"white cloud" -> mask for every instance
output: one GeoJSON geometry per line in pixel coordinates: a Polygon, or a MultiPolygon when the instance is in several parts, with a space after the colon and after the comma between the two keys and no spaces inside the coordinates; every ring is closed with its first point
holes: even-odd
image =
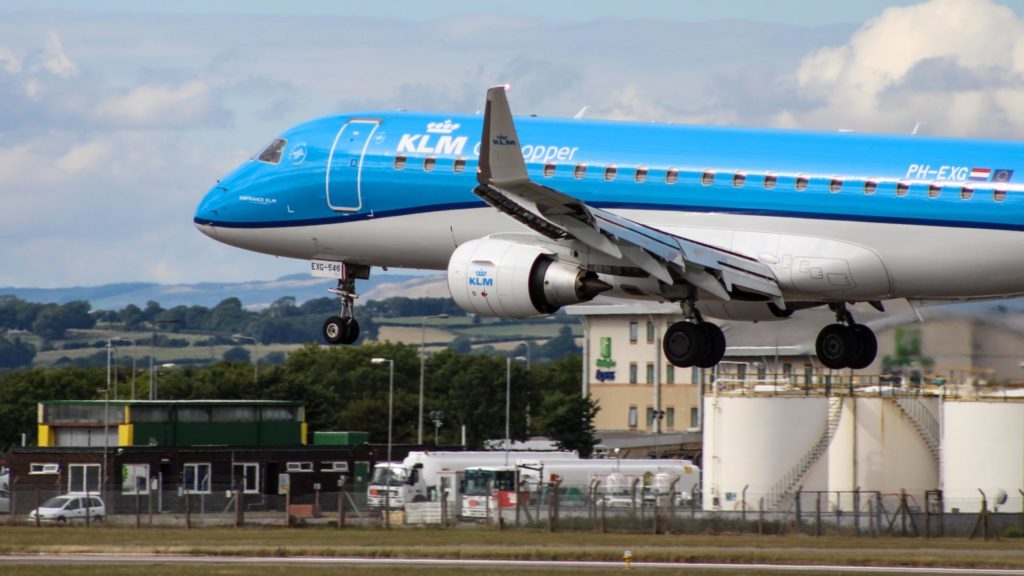
{"type": "Polygon", "coordinates": [[[98,104],[96,111],[96,118],[121,126],[175,127],[215,120],[223,116],[224,111],[220,110],[209,83],[195,79],[176,84],[150,85],[139,86],[122,95],[114,96],[98,104]]]}
{"type": "Polygon", "coordinates": [[[78,70],[77,66],[65,53],[61,39],[56,32],[51,31],[47,36],[46,48],[42,56],[38,62],[39,67],[58,77],[64,78],[68,78],[77,74],[78,70]]]}
{"type": "Polygon", "coordinates": [[[19,59],[7,48],[0,46],[0,69],[12,75],[20,73],[22,69],[22,65],[19,59]]]}
{"type": "Polygon", "coordinates": [[[1024,22],[1009,8],[991,0],[930,0],[917,5],[886,9],[880,16],[865,23],[844,45],[822,49],[806,57],[795,74],[800,91],[816,101],[808,110],[785,110],[776,117],[776,124],[902,131],[910,128],[916,120],[926,120],[933,131],[951,135],[1012,135],[1024,121],[1024,108],[1015,105],[1024,95],[1024,22]]]}

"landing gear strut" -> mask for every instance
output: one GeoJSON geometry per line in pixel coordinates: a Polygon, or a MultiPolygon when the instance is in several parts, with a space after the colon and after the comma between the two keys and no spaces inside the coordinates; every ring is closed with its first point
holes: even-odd
{"type": "Polygon", "coordinates": [[[863,369],[872,363],[877,353],[877,341],[873,332],[866,326],[856,323],[844,304],[833,304],[829,307],[835,312],[837,323],[828,325],[821,330],[816,341],[816,352],[820,362],[829,369],[841,369],[846,368],[863,369]]]}
{"type": "Polygon", "coordinates": [[[693,305],[692,299],[683,302],[685,320],[672,324],[667,330],[663,339],[663,351],[668,361],[676,367],[690,367],[711,368],[720,362],[724,356],[726,345],[724,334],[717,325],[704,321],[700,313],[693,305]]]}
{"type": "Polygon", "coordinates": [[[355,290],[355,277],[349,274],[353,271],[349,265],[342,263],[342,278],[338,280],[337,288],[328,289],[341,299],[341,309],[340,316],[332,316],[326,319],[322,328],[323,337],[331,345],[355,343],[359,336],[359,325],[353,314],[354,301],[358,296],[355,290]]]}

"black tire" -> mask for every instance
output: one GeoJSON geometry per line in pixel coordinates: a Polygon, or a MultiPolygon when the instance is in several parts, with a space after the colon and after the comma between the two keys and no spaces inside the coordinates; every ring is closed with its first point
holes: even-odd
{"type": "Polygon", "coordinates": [[[343,327],[342,337],[340,341],[341,344],[353,344],[358,339],[360,331],[359,325],[355,318],[350,317],[342,319],[343,327]]]}
{"type": "Polygon", "coordinates": [[[830,369],[840,369],[848,367],[850,359],[861,349],[852,329],[842,324],[831,324],[821,330],[816,341],[816,351],[819,361],[826,367],[830,369]]]}
{"type": "Polygon", "coordinates": [[[56,519],[56,521],[59,523],[63,524],[67,522],[67,518],[63,516],[61,516],[56,519]]]}
{"type": "Polygon", "coordinates": [[[703,354],[695,361],[694,365],[700,368],[711,368],[718,364],[724,356],[726,345],[726,339],[721,329],[716,325],[709,322],[704,322],[699,325],[703,334],[705,344],[703,354]]]}
{"type": "Polygon", "coordinates": [[[325,340],[330,344],[334,345],[341,344],[345,335],[345,326],[344,321],[341,317],[335,316],[331,316],[325,320],[322,329],[322,333],[325,340]]]}
{"type": "Polygon", "coordinates": [[[706,339],[699,325],[686,321],[673,323],[667,330],[663,339],[663,351],[668,361],[675,366],[684,368],[693,366],[706,348],[706,339]]]}
{"type": "Polygon", "coordinates": [[[856,354],[852,356],[849,362],[849,367],[853,369],[863,369],[869,366],[874,360],[877,354],[877,340],[872,330],[866,326],[858,324],[854,324],[850,329],[856,340],[858,349],[856,354]]]}

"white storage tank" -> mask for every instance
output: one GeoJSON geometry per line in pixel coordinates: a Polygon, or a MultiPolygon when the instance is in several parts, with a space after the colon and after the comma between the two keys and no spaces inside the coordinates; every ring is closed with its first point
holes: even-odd
{"type": "Polygon", "coordinates": [[[943,475],[944,504],[947,511],[979,512],[982,502],[981,489],[987,497],[990,512],[996,505],[1001,512],[1024,512],[1020,490],[1024,488],[1024,401],[994,400],[947,400],[943,406],[944,431],[942,445],[944,458],[943,475]],[[999,502],[1001,493],[1006,495],[1005,501],[999,502]]]}

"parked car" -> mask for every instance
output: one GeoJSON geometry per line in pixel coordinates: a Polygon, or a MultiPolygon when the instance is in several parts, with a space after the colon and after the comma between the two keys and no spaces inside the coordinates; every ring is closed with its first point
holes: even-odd
{"type": "Polygon", "coordinates": [[[10,496],[8,491],[4,488],[0,488],[0,513],[10,513],[10,496]]]}
{"type": "Polygon", "coordinates": [[[100,497],[92,495],[88,496],[75,494],[68,494],[49,499],[38,508],[29,513],[29,521],[35,521],[37,514],[41,521],[66,522],[76,520],[85,520],[87,511],[91,520],[101,521],[106,515],[105,505],[100,497]]]}

